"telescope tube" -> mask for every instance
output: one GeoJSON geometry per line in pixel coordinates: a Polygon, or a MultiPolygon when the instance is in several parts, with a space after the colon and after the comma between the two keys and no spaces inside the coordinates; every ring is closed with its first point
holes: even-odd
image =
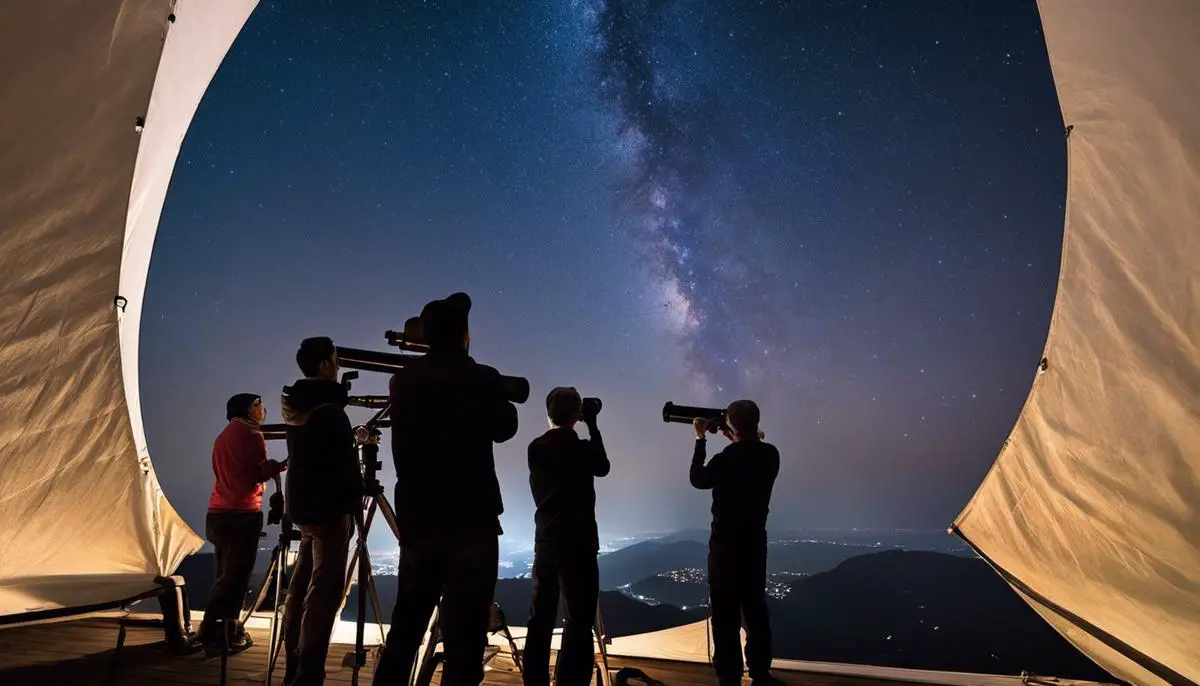
{"type": "Polygon", "coordinates": [[[725,410],[720,408],[707,408],[681,405],[677,405],[672,402],[666,402],[662,411],[663,421],[669,423],[680,423],[691,424],[695,418],[702,418],[706,420],[717,419],[723,419],[720,423],[710,427],[709,432],[715,434],[724,423],[725,410]]]}
{"type": "MultiPolygon", "coordinates": [[[[408,355],[341,347],[336,348],[338,366],[347,368],[382,373],[394,373],[416,359],[420,359],[421,355],[408,355]]],[[[500,389],[503,396],[510,402],[521,404],[528,400],[530,389],[529,381],[522,377],[500,375],[500,389]]]]}

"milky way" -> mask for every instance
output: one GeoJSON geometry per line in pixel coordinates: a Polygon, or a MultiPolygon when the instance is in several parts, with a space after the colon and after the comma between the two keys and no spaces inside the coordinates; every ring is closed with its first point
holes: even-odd
{"type": "Polygon", "coordinates": [[[615,145],[620,151],[627,180],[615,193],[655,278],[665,319],[681,344],[698,392],[705,396],[739,394],[762,389],[768,367],[778,369],[782,354],[789,352],[796,332],[788,330],[799,314],[793,302],[781,302],[781,283],[754,225],[748,220],[737,167],[729,161],[738,155],[739,121],[725,106],[722,90],[715,84],[696,25],[700,22],[694,11],[676,2],[647,0],[607,0],[580,9],[594,33],[590,56],[598,88],[614,120],[615,145]]]}
{"type": "MultiPolygon", "coordinates": [[[[1013,425],[1042,354],[1062,241],[1065,145],[1035,2],[614,0],[365,2],[262,0],[213,80],[180,152],[151,263],[141,338],[142,395],[150,449],[168,498],[202,532],[211,484],[210,444],[224,424],[224,399],[243,390],[272,398],[295,378],[294,347],[303,336],[330,335],[341,344],[372,349],[427,300],[463,289],[474,296],[472,354],[532,383],[517,438],[496,448],[509,536],[533,535],[525,446],[545,429],[543,394],[561,384],[601,397],[613,472],[599,484],[601,531],[706,525],[708,500],[687,482],[688,434],[656,416],[664,400],[715,405],[750,396],[762,404],[765,430],[784,455],[771,526],[945,525],[970,497],[1013,425]]],[[[387,379],[364,373],[355,392],[384,392],[387,379]]]]}

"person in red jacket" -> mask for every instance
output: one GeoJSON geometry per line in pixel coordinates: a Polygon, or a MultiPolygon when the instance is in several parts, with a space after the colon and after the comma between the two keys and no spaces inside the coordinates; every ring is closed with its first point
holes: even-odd
{"type": "Polygon", "coordinates": [[[207,601],[198,637],[212,655],[220,649],[215,620],[225,618],[230,651],[246,650],[253,642],[238,622],[253,570],[263,525],[262,500],[265,482],[278,476],[285,468],[283,463],[267,458],[265,440],[259,428],[267,413],[259,395],[242,393],[231,397],[226,404],[228,424],[213,443],[212,466],[215,478],[206,519],[206,537],[214,546],[215,576],[207,601]]]}

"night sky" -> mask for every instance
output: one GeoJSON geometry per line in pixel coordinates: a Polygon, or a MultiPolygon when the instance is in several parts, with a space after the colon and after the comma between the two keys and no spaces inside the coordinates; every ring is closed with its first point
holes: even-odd
{"type": "MultiPolygon", "coordinates": [[[[224,424],[224,401],[237,391],[263,394],[271,422],[279,422],[279,389],[299,376],[293,354],[302,337],[327,334],[343,345],[387,350],[383,336],[431,300],[461,289],[472,295],[472,355],[506,373],[527,376],[533,389],[516,438],[496,450],[510,538],[533,534],[525,447],[546,428],[543,397],[554,385],[573,385],[606,401],[600,420],[614,468],[598,487],[600,529],[609,536],[706,525],[709,495],[688,486],[691,428],[660,421],[663,402],[724,405],[743,396],[761,403],[764,431],[783,453],[770,527],[945,527],[968,500],[994,459],[1025,399],[1047,333],[1060,254],[1065,187],[1065,138],[1034,2],[763,2],[550,0],[511,2],[306,2],[264,1],[247,23],[208,90],[185,141],[167,199],[151,265],[142,332],[142,395],[150,450],[167,496],[199,533],[211,487],[210,444],[224,424]]],[[[354,393],[384,393],[387,377],[363,372],[354,393]]],[[[389,492],[394,473],[387,458],[383,478],[389,492]]]]}

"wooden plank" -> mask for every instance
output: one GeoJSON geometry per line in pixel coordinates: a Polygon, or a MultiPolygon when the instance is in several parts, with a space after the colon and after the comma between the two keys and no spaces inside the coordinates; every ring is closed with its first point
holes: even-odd
{"type": "MultiPolygon", "coordinates": [[[[112,619],[89,619],[63,623],[38,625],[0,630],[0,684],[63,684],[69,686],[102,684],[113,662],[119,626],[112,619]]],[[[119,656],[117,685],[154,686],[177,684],[185,686],[215,685],[220,681],[220,658],[206,658],[203,653],[176,656],[165,649],[161,629],[137,627],[128,629],[126,643],[119,656]]],[[[610,658],[611,668],[633,667],[670,686],[709,686],[717,681],[709,665],[658,660],[610,658]]],[[[254,644],[248,651],[229,657],[227,682],[231,685],[264,684],[270,634],[265,629],[250,629],[254,644]]],[[[802,681],[806,686],[895,686],[893,681],[826,674],[777,674],[784,680],[802,681]]],[[[492,660],[484,676],[487,686],[519,686],[521,679],[510,658],[502,653],[492,660]]],[[[332,685],[351,684],[353,669],[342,666],[343,657],[354,648],[347,644],[332,644],[328,653],[326,683],[332,685]]],[[[367,664],[359,673],[360,685],[370,685],[376,660],[376,651],[369,647],[367,664]]],[[[283,683],[283,661],[280,657],[274,676],[274,686],[283,683]]]]}

